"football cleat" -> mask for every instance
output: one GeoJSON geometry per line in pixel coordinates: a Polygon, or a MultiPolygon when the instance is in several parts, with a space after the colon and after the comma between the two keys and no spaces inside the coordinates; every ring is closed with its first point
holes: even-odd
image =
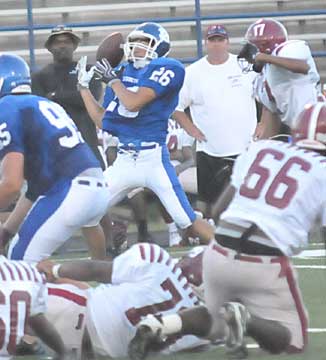
{"type": "Polygon", "coordinates": [[[245,306],[239,303],[235,302],[227,302],[221,307],[220,313],[224,319],[228,328],[229,332],[227,336],[225,341],[226,351],[229,357],[235,359],[245,359],[248,355],[248,351],[245,342],[245,338],[247,323],[250,319],[250,315],[248,311],[245,306]]]}
{"type": "Polygon", "coordinates": [[[163,324],[157,316],[152,315],[148,315],[145,319],[140,322],[137,328],[136,333],[134,337],[129,344],[128,349],[128,355],[131,360],[141,360],[145,359],[150,352],[158,351],[164,348],[165,344],[164,339],[161,337],[163,324]]]}

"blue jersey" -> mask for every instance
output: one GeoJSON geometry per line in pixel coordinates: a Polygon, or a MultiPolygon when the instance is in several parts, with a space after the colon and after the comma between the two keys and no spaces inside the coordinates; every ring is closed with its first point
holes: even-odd
{"type": "Polygon", "coordinates": [[[147,87],[154,90],[157,97],[152,101],[144,106],[140,111],[134,112],[128,111],[115,95],[112,89],[108,87],[106,91],[103,106],[106,110],[103,120],[102,126],[104,130],[119,138],[120,142],[125,144],[132,143],[137,144],[142,141],[147,142],[157,142],[161,144],[165,144],[168,125],[168,119],[177,106],[179,92],[183,84],[185,73],[183,64],[176,60],[168,58],[159,58],[151,61],[146,67],[137,70],[132,63],[127,63],[123,73],[122,82],[130,91],[136,92],[139,87],[147,87]]]}
{"type": "Polygon", "coordinates": [[[44,98],[27,94],[29,95],[8,95],[0,99],[0,160],[9,152],[18,152],[24,154],[24,176],[28,184],[29,197],[32,201],[44,193],[61,180],[71,179],[86,169],[101,166],[88,146],[82,138],[76,126],[61,106],[44,98]]]}

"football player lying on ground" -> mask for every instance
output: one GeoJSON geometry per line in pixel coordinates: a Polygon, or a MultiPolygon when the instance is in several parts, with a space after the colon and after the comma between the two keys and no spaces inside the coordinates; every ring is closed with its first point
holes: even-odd
{"type": "Polygon", "coordinates": [[[273,354],[285,352],[303,352],[307,344],[308,318],[299,287],[297,274],[290,260],[291,256],[299,253],[308,244],[308,234],[320,214],[324,228],[326,224],[326,156],[326,103],[307,106],[300,116],[296,127],[292,132],[293,144],[272,140],[257,141],[251,144],[247,152],[238,157],[235,164],[230,184],[221,197],[218,214],[220,218],[215,238],[207,248],[203,256],[203,272],[204,294],[206,307],[202,306],[161,317],[150,315],[139,323],[136,335],[129,345],[129,354],[132,360],[144,359],[148,353],[164,336],[192,334],[199,336],[212,336],[225,337],[227,351],[235,358],[245,358],[248,354],[244,338],[245,334],[255,339],[261,348],[273,354]]]}
{"type": "MultiPolygon", "coordinates": [[[[148,314],[167,314],[198,305],[199,301],[186,277],[199,288],[201,283],[201,254],[183,259],[177,264],[166,251],[154,244],[142,243],[134,246],[110,262],[100,261],[73,261],[58,265],[48,260],[41,262],[37,265],[39,270],[45,273],[49,281],[55,281],[59,277],[88,281],[97,281],[102,283],[94,288],[82,290],[68,284],[54,285],[49,284],[48,288],[50,297],[47,316],[52,321],[65,340],[68,349],[81,348],[82,334],[84,349],[83,354],[84,358],[90,359],[94,354],[113,357],[114,358],[127,356],[128,344],[135,334],[137,324],[148,314]],[[181,268],[185,269],[184,273],[181,268]]],[[[186,336],[181,338],[172,337],[161,346],[168,352],[182,350],[200,346],[209,343],[194,336],[186,336]]]]}
{"type": "Polygon", "coordinates": [[[56,359],[66,359],[64,344],[58,332],[46,318],[44,314],[46,310],[46,289],[44,276],[39,273],[35,266],[30,265],[23,261],[10,261],[0,254],[0,277],[1,281],[0,298],[0,359],[8,359],[16,353],[16,346],[24,333],[24,329],[28,326],[49,346],[55,351],[57,355],[56,359]]]}

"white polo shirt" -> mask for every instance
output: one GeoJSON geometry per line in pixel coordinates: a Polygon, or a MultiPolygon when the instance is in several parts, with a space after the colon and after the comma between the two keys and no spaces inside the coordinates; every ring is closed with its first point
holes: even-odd
{"type": "Polygon", "coordinates": [[[213,156],[229,156],[241,153],[246,149],[253,135],[257,122],[253,87],[253,83],[256,73],[243,74],[237,62],[237,57],[233,54],[229,54],[229,58],[225,63],[217,65],[213,65],[208,62],[206,56],[197,61],[186,68],[186,74],[184,84],[181,90],[177,110],[182,111],[189,106],[191,115],[194,122],[207,138],[207,142],[197,142],[196,151],[202,151],[213,156]]]}

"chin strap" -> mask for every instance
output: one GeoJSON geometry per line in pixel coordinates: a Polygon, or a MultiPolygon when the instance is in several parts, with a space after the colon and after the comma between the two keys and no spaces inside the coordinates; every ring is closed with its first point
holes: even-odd
{"type": "Polygon", "coordinates": [[[146,66],[150,63],[150,60],[148,59],[137,59],[133,61],[133,64],[136,69],[144,68],[146,66]]]}

